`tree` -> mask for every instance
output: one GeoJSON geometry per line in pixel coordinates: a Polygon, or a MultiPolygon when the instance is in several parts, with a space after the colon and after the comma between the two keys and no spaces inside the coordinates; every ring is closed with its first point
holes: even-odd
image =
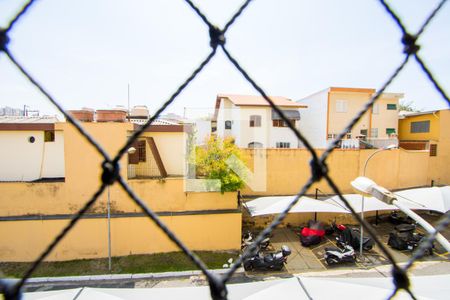
{"type": "Polygon", "coordinates": [[[416,108],[413,102],[412,101],[402,100],[399,104],[399,111],[417,112],[420,112],[421,110],[416,108]]]}
{"type": "Polygon", "coordinates": [[[233,156],[238,160],[242,160],[241,152],[234,143],[234,139],[230,138],[221,139],[221,138],[214,136],[210,136],[204,146],[200,146],[196,148],[195,162],[197,175],[209,179],[219,179],[221,184],[221,192],[236,191],[244,186],[244,181],[232,170],[227,162],[228,159],[233,156]]]}

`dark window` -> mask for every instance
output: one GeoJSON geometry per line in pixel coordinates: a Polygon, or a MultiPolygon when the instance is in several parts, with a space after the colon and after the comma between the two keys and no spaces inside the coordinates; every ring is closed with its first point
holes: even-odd
{"type": "Polygon", "coordinates": [[[48,130],[50,131],[45,131],[44,134],[44,141],[47,142],[54,142],[55,140],[55,132],[52,130],[48,130]]]}
{"type": "Polygon", "coordinates": [[[30,143],[34,143],[35,142],[35,138],[32,136],[30,136],[28,140],[29,140],[30,143]]]}
{"type": "Polygon", "coordinates": [[[397,104],[387,104],[387,110],[397,110],[397,104]]]}
{"type": "Polygon", "coordinates": [[[437,144],[430,144],[430,156],[437,156],[437,144]]]}
{"type": "Polygon", "coordinates": [[[411,126],[410,131],[412,133],[426,133],[430,132],[430,121],[429,120],[425,121],[411,122],[411,126]]]}
{"type": "Polygon", "coordinates": [[[262,148],[263,146],[263,144],[258,142],[252,142],[248,144],[248,148],[262,148]]]}
{"type": "MultiPolygon", "coordinates": [[[[282,120],[273,120],[273,127],[288,127],[287,123],[282,120]]],[[[288,121],[292,124],[292,126],[296,127],[295,126],[295,120],[292,119],[288,121]]]]}
{"type": "Polygon", "coordinates": [[[231,129],[232,127],[232,122],[228,120],[226,121],[225,122],[225,129],[231,129]]]}
{"type": "Polygon", "coordinates": [[[137,147],[138,158],[139,162],[146,162],[146,141],[138,141],[137,147]]]}
{"type": "Polygon", "coordinates": [[[386,134],[388,135],[393,134],[397,133],[396,132],[395,128],[386,128],[386,134]]]}
{"type": "Polygon", "coordinates": [[[276,148],[290,148],[290,143],[286,142],[277,142],[276,144],[276,148]]]}
{"type": "Polygon", "coordinates": [[[250,117],[249,126],[252,127],[261,127],[261,116],[257,115],[251,115],[250,117]]]}

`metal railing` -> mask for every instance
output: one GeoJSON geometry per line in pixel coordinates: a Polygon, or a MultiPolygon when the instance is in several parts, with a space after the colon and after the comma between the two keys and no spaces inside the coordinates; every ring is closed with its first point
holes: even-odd
{"type": "MultiPolygon", "coordinates": [[[[18,282],[13,282],[4,280],[0,280],[0,289],[6,299],[16,299],[20,297],[22,287],[36,269],[95,202],[108,186],[117,183],[156,225],[200,268],[208,280],[212,299],[227,299],[227,283],[245,258],[253,254],[261,241],[270,234],[275,227],[283,220],[291,209],[314,183],[322,179],[326,181],[332,189],[347,206],[354,216],[371,236],[392,265],[392,274],[395,287],[390,298],[402,289],[406,291],[415,298],[410,288],[408,271],[417,258],[421,257],[425,250],[437,236],[429,235],[413,254],[406,266],[400,267],[386,247],[380,240],[371,226],[358,215],[348,203],[331,177],[326,163],[328,158],[338,143],[372,106],[386,89],[402,71],[410,60],[415,60],[428,79],[446,102],[450,104],[449,98],[419,55],[420,48],[417,41],[431,21],[447,1],[442,0],[425,20],[419,30],[415,33],[410,33],[400,19],[385,1],[379,0],[380,4],[402,32],[402,42],[404,46],[404,57],[401,63],[372,97],[323,153],[320,157],[300,131],[291,124],[281,110],[272,101],[262,89],[229,51],[226,46],[226,34],[228,30],[242,15],[252,1],[247,0],[243,4],[222,29],[213,25],[201,11],[189,0],[184,0],[197,16],[202,19],[209,32],[211,50],[209,54],[203,61],[154,114],[147,123],[134,133],[114,157],[110,157],[100,144],[85,131],[80,123],[65,111],[59,103],[28,71],[21,62],[17,61],[15,57],[8,47],[11,30],[29,10],[36,1],[30,0],[9,23],[6,28],[0,30],[0,52],[8,57],[12,64],[48,99],[103,157],[101,183],[96,193],[92,195],[71,221],[46,248],[18,282]],[[230,62],[248,82],[269,104],[276,113],[285,121],[296,136],[311,154],[312,158],[310,162],[311,176],[305,185],[300,188],[298,193],[288,207],[274,219],[272,223],[260,233],[254,242],[224,275],[218,275],[208,270],[205,264],[189,249],[185,245],[135,193],[120,175],[119,168],[119,161],[136,139],[140,136],[195,78],[218,52],[222,51],[230,62]]],[[[439,231],[443,229],[450,223],[450,212],[446,212],[435,227],[439,231]]]]}

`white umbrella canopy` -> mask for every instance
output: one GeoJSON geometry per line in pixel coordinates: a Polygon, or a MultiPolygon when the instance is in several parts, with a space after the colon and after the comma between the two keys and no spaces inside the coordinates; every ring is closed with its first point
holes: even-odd
{"type": "MultiPolygon", "coordinates": [[[[444,213],[450,210],[450,186],[441,187],[421,188],[411,189],[395,192],[398,201],[409,208],[415,210],[432,210],[444,213]]],[[[337,195],[324,200],[318,200],[304,196],[291,208],[290,213],[328,212],[331,213],[351,213],[345,204],[337,195]]],[[[271,197],[260,197],[245,203],[245,205],[252,216],[257,216],[280,213],[287,208],[290,203],[294,200],[295,196],[273,196],[271,197]]],[[[399,210],[396,206],[387,204],[373,197],[364,197],[364,212],[390,210],[399,210]]],[[[358,194],[345,194],[344,197],[357,213],[361,213],[362,196],[358,194]]]]}
{"type": "Polygon", "coordinates": [[[23,299],[28,300],[42,299],[43,300],[55,300],[60,299],[65,300],[63,299],[71,300],[76,298],[82,288],[74,288],[76,289],[56,290],[52,291],[32,292],[28,292],[23,294],[23,299]]]}
{"type": "Polygon", "coordinates": [[[439,187],[419,188],[411,189],[400,191],[394,193],[399,201],[407,205],[415,205],[420,207],[415,209],[423,209],[437,211],[443,213],[447,212],[450,208],[450,186],[443,187],[439,187]]]}
{"type": "MultiPolygon", "coordinates": [[[[273,197],[262,197],[246,202],[245,205],[248,209],[251,215],[252,216],[256,216],[280,213],[287,208],[290,203],[294,200],[295,196],[275,196],[273,197]]],[[[290,213],[315,212],[347,213],[349,213],[344,207],[338,203],[328,202],[307,197],[301,197],[298,202],[294,205],[290,211],[290,213]]]]}

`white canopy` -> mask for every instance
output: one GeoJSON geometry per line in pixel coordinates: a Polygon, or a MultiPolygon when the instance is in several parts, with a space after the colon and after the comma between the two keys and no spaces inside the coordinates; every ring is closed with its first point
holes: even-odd
{"type": "MultiPolygon", "coordinates": [[[[271,214],[276,214],[282,212],[293,200],[296,196],[277,196],[273,197],[261,197],[251,201],[244,203],[252,216],[255,216],[271,214]]],[[[349,212],[345,210],[345,206],[340,206],[340,203],[337,204],[332,202],[333,201],[328,202],[307,197],[301,197],[297,203],[293,207],[290,211],[291,213],[310,212],[326,212],[345,213],[349,212]]]]}
{"type": "MultiPolygon", "coordinates": [[[[272,299],[276,298],[295,299],[387,299],[394,287],[391,277],[368,278],[354,277],[328,277],[294,277],[286,279],[262,281],[227,285],[229,299],[272,299]]],[[[146,288],[80,288],[60,291],[24,293],[24,299],[150,299],[211,299],[210,291],[208,286],[201,286],[197,287],[146,288]]],[[[423,276],[410,276],[412,292],[420,299],[447,299],[450,292],[450,285],[448,285],[450,275],[423,276]]],[[[406,293],[400,292],[395,299],[411,299],[406,293]]]]}
{"type": "MultiPolygon", "coordinates": [[[[444,213],[450,209],[450,186],[444,187],[419,188],[400,191],[395,193],[398,201],[413,210],[432,210],[444,213]]],[[[345,213],[350,213],[345,204],[337,195],[323,200],[318,200],[307,197],[302,197],[293,207],[290,211],[291,213],[314,212],[345,213]]],[[[295,196],[280,196],[276,197],[261,197],[245,203],[251,215],[256,216],[281,213],[293,200],[295,196]]],[[[398,210],[396,206],[387,204],[373,197],[364,197],[364,211],[367,212],[371,211],[398,210]]],[[[357,213],[361,212],[362,196],[358,194],[345,194],[345,198],[357,213]]]]}

